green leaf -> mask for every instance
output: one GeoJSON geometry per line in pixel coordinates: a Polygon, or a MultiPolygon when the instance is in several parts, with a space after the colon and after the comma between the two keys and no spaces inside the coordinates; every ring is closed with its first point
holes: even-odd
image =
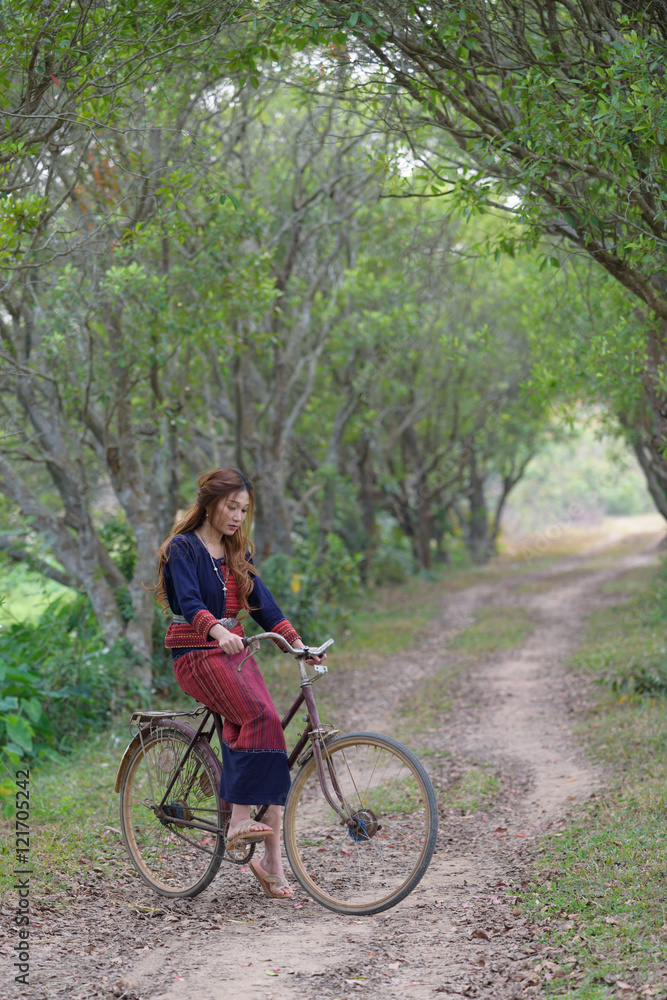
{"type": "Polygon", "coordinates": [[[31,725],[23,718],[13,715],[9,715],[5,717],[5,724],[8,740],[8,744],[15,744],[22,748],[25,752],[31,752],[33,747],[33,730],[31,725]]]}
{"type": "Polygon", "coordinates": [[[3,753],[6,753],[9,757],[12,764],[18,764],[24,755],[24,752],[21,747],[13,743],[7,743],[1,748],[3,753]]]}
{"type": "Polygon", "coordinates": [[[22,707],[33,724],[38,724],[44,713],[38,698],[31,698],[22,702],[22,707]]]}

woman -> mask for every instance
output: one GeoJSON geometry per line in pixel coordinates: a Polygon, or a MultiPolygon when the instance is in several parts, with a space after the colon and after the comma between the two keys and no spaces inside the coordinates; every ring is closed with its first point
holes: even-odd
{"type": "MultiPolygon", "coordinates": [[[[244,631],[240,621],[248,611],[263,630],[281,634],[294,648],[304,648],[300,636],[286,619],[253,568],[248,534],[252,519],[254,495],[252,483],[238,471],[224,468],[200,474],[195,502],[176,522],[160,550],[158,600],[173,613],[164,644],[171,649],[176,680],[185,692],[223,716],[221,797],[232,805],[226,848],[263,840],[264,852],[260,860],[250,860],[249,866],[268,897],[289,898],[295,893],[284,877],[280,845],[281,812],[290,786],[286,747],[280,719],[254,658],[247,660],[239,673],[238,665],[246,654],[242,641],[244,631]],[[249,817],[251,804],[269,804],[265,824],[254,821],[249,817]]],[[[307,661],[321,663],[325,656],[307,661]]]]}

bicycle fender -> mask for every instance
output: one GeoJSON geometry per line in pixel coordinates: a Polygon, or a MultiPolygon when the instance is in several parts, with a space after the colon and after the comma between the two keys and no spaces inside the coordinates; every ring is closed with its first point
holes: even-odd
{"type": "MultiPolygon", "coordinates": [[[[197,731],[187,724],[169,717],[162,719],[156,719],[139,731],[129,743],[120,761],[115,781],[114,789],[116,793],[120,793],[124,776],[130,762],[137,750],[142,744],[142,740],[146,739],[153,730],[160,728],[170,728],[178,731],[190,741],[197,731]]],[[[199,739],[198,745],[208,760],[213,769],[218,785],[221,775],[221,764],[207,740],[199,739]]]]}

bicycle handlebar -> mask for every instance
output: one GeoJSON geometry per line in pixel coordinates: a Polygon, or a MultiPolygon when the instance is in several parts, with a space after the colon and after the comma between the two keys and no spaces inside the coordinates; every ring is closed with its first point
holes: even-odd
{"type": "Polygon", "coordinates": [[[267,638],[270,638],[280,643],[286,650],[298,659],[306,659],[313,657],[321,656],[330,646],[334,644],[334,639],[330,638],[320,646],[315,648],[308,647],[298,648],[293,647],[284,637],[279,634],[271,632],[268,632],[257,635],[243,638],[243,645],[248,648],[252,648],[252,644],[267,638]]]}
{"type": "MultiPolygon", "coordinates": [[[[251,655],[259,650],[259,644],[262,639],[270,638],[278,642],[298,660],[306,660],[311,657],[321,656],[334,642],[333,638],[328,639],[325,643],[316,648],[305,647],[301,648],[295,648],[282,636],[276,633],[268,632],[254,636],[243,638],[243,645],[250,650],[237,669],[241,670],[242,666],[251,655]]],[[[313,664],[316,673],[322,675],[329,671],[325,663],[313,664]]],[[[301,663],[302,677],[305,681],[304,667],[301,663]]]]}

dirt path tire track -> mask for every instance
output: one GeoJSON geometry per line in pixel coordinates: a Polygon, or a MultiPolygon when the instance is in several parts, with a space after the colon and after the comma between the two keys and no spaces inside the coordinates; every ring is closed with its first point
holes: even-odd
{"type": "MultiPolygon", "coordinates": [[[[559,567],[514,577],[512,592],[505,581],[485,582],[446,597],[444,613],[433,623],[419,655],[402,655],[345,677],[351,707],[344,728],[376,728],[391,734],[396,712],[409,686],[418,684],[442,667],[444,639],[467,627],[482,604],[524,604],[536,620],[535,631],[521,647],[478,666],[462,683],[457,707],[440,734],[421,737],[454,755],[495,767],[513,782],[511,793],[489,815],[445,816],[434,861],[419,888],[397,908],[376,917],[351,920],[325,911],[297,894],[294,903],[283,904],[263,899],[249,874],[225,865],[212,886],[196,900],[165,903],[133,883],[94,900],[105,909],[105,922],[116,920],[116,947],[104,947],[94,929],[93,899],[65,917],[46,915],[43,939],[36,938],[31,993],[33,1000],[109,998],[181,1000],[196,996],[198,1000],[270,1000],[312,995],[337,1000],[362,994],[374,998],[478,997],[493,1000],[535,996],[540,988],[531,973],[534,930],[512,904],[520,889],[523,855],[532,838],[601,786],[602,779],[569,736],[567,704],[572,692],[563,661],[576,644],[587,615],[606,600],[600,586],[655,558],[651,550],[627,555],[612,566],[578,578],[556,579],[552,588],[519,595],[516,585],[558,574],[559,567]],[[50,960],[49,949],[62,959],[68,941],[74,942],[75,982],[50,960]]],[[[586,568],[583,558],[573,568],[586,568]]]]}

